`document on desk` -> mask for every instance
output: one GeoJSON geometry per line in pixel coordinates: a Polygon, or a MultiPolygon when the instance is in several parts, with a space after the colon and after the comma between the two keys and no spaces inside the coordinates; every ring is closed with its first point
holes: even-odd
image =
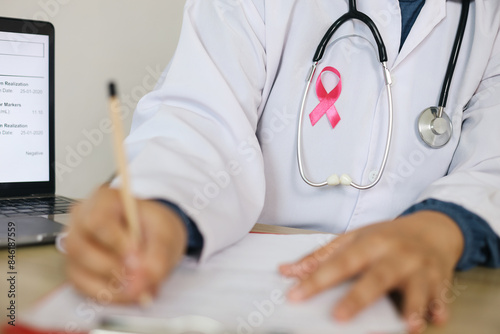
{"type": "Polygon", "coordinates": [[[205,263],[199,265],[192,259],[187,258],[164,284],[157,298],[151,306],[145,309],[135,306],[116,306],[108,305],[111,288],[91,297],[80,296],[68,285],[62,287],[48,297],[35,308],[21,316],[21,323],[47,330],[60,330],[68,332],[85,332],[97,327],[101,318],[113,315],[168,319],[190,315],[194,315],[212,319],[221,324],[232,334],[269,334],[276,333],[287,334],[378,333],[404,333],[405,326],[391,302],[386,298],[381,299],[349,323],[338,323],[330,316],[333,305],[346,293],[349,283],[345,283],[303,303],[291,303],[286,300],[286,292],[294,284],[294,280],[282,277],[277,270],[279,264],[296,260],[313,250],[326,244],[333,236],[323,234],[303,235],[282,235],[250,234],[241,241],[215,255],[205,263]]]}

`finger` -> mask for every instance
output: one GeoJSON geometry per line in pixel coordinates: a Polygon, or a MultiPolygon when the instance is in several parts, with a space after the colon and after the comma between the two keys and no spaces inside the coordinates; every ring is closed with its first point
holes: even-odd
{"type": "MultiPolygon", "coordinates": [[[[145,241],[143,244],[144,249],[141,253],[142,259],[142,266],[148,279],[147,285],[149,292],[153,292],[159,283],[165,276],[170,265],[172,254],[169,254],[168,250],[169,246],[168,241],[168,237],[161,231],[156,231],[151,228],[144,236],[145,241]]],[[[153,221],[149,223],[152,225],[157,222],[153,221]]],[[[160,222],[163,224],[167,224],[170,222],[160,222]]]]}
{"type": "Polygon", "coordinates": [[[101,247],[90,239],[86,238],[86,235],[75,233],[70,233],[67,238],[68,238],[66,244],[67,256],[70,261],[76,265],[82,267],[82,269],[96,275],[101,276],[103,279],[111,277],[112,270],[118,270],[119,267],[123,265],[122,259],[111,253],[106,249],[101,247]]]}
{"type": "Polygon", "coordinates": [[[446,287],[442,278],[442,276],[437,273],[431,278],[432,283],[431,288],[431,297],[430,301],[428,305],[428,313],[429,319],[433,324],[438,325],[444,325],[448,321],[449,315],[449,311],[447,303],[443,299],[442,295],[446,293],[446,287]]]}
{"type": "Polygon", "coordinates": [[[67,275],[72,284],[79,292],[96,300],[101,305],[106,305],[112,303],[130,303],[135,301],[135,299],[127,293],[123,286],[121,286],[117,280],[107,280],[93,274],[74,264],[70,263],[67,266],[67,275]]]}
{"type": "Polygon", "coordinates": [[[120,200],[116,191],[108,190],[100,190],[97,195],[75,211],[73,224],[77,233],[81,233],[92,239],[103,247],[122,256],[128,253],[131,245],[130,240],[123,215],[121,211],[122,207],[120,200]]]}
{"type": "Polygon", "coordinates": [[[410,275],[416,267],[412,260],[407,257],[403,257],[390,257],[373,264],[353,286],[344,298],[337,304],[334,310],[334,316],[339,320],[345,321],[350,319],[398,285],[410,275]]]}
{"type": "Polygon", "coordinates": [[[428,303],[430,297],[429,293],[429,283],[426,279],[424,274],[417,273],[410,277],[403,288],[404,298],[403,314],[408,326],[410,333],[420,333],[424,331],[427,325],[425,317],[428,303]]]}
{"type": "Polygon", "coordinates": [[[371,262],[370,249],[362,241],[345,248],[343,252],[319,265],[318,269],[290,290],[288,297],[291,301],[299,301],[304,300],[320,292],[338,284],[358,274],[371,262]]]}
{"type": "Polygon", "coordinates": [[[172,266],[171,261],[167,252],[165,245],[161,246],[157,242],[153,246],[150,242],[144,256],[143,267],[146,279],[142,288],[142,294],[156,295],[160,285],[165,277],[166,277],[172,266]]]}
{"type": "Polygon", "coordinates": [[[284,264],[279,267],[279,270],[282,275],[289,277],[299,278],[303,280],[318,269],[320,265],[333,257],[339,253],[340,253],[343,248],[352,241],[354,237],[354,232],[337,237],[326,245],[318,249],[294,263],[284,264]]]}

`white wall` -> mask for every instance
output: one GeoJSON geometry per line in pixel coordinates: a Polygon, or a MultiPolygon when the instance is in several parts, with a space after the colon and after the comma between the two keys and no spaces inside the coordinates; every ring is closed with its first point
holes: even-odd
{"type": "Polygon", "coordinates": [[[112,79],[117,82],[120,95],[125,106],[125,111],[130,110],[124,121],[127,132],[130,125],[132,112],[137,102],[156,81],[151,75],[163,70],[173,54],[180,30],[184,0],[0,0],[0,16],[52,21],[56,30],[56,160],[60,167],[56,193],[72,197],[81,198],[86,196],[97,186],[110,177],[114,170],[111,135],[102,132],[99,127],[102,120],[109,119],[107,105],[107,83],[112,79]],[[93,143],[87,138],[86,133],[93,133],[93,143]]]}

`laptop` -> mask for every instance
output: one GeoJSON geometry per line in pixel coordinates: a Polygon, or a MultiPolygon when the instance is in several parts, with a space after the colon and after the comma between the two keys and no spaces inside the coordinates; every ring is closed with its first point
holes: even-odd
{"type": "Polygon", "coordinates": [[[68,213],[74,201],[68,198],[55,196],[55,156],[54,119],[54,28],[50,23],[30,20],[22,20],[0,17],[0,248],[36,244],[51,243],[62,230],[64,222],[68,220],[68,213]]]}

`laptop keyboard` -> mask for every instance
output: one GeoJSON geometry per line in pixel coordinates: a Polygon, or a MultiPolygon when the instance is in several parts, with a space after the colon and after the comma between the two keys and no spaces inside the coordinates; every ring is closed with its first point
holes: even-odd
{"type": "Polygon", "coordinates": [[[31,198],[9,199],[0,200],[0,217],[36,216],[43,215],[61,214],[68,213],[74,202],[61,197],[40,197],[36,198],[30,197],[31,198]]]}

